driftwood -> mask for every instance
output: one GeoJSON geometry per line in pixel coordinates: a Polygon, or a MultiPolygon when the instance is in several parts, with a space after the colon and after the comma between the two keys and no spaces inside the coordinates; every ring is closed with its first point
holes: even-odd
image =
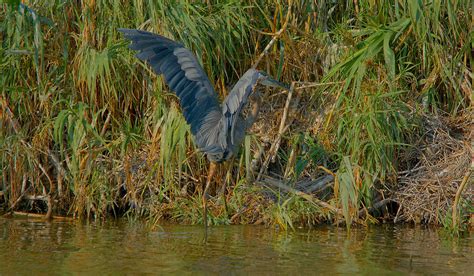
{"type": "Polygon", "coordinates": [[[286,185],[280,181],[278,180],[267,177],[262,181],[257,181],[257,183],[264,185],[270,185],[278,188],[295,195],[300,197],[317,206],[328,210],[334,213],[342,216],[343,214],[342,210],[339,209],[323,201],[318,199],[311,195],[307,193],[303,192],[291,187],[286,185]]]}
{"type": "Polygon", "coordinates": [[[299,190],[303,191],[308,194],[321,192],[333,185],[334,180],[334,176],[332,175],[325,175],[313,180],[303,180],[296,183],[295,182],[295,187],[299,190]]]}
{"type": "MultiPolygon", "coordinates": [[[[263,181],[257,183],[264,185],[270,185],[283,190],[287,192],[301,197],[317,206],[321,207],[330,211],[335,214],[343,216],[343,211],[317,198],[309,193],[320,192],[324,190],[333,184],[334,179],[334,175],[325,175],[315,180],[309,181],[300,181],[295,184],[296,189],[285,184],[279,180],[267,177],[262,180],[263,181]]],[[[357,218],[353,218],[355,222],[360,222],[359,218],[360,218],[367,214],[371,214],[382,209],[388,204],[395,201],[394,200],[387,198],[374,203],[372,207],[368,208],[359,209],[357,218]]],[[[338,224],[344,221],[341,220],[336,223],[338,224]]]]}
{"type": "MultiPolygon", "coordinates": [[[[45,219],[45,215],[44,214],[40,214],[24,212],[20,212],[14,211],[16,212],[12,212],[12,215],[20,217],[34,218],[43,219],[43,220],[45,219]]],[[[51,216],[51,219],[58,220],[68,221],[72,221],[75,219],[71,217],[61,216],[51,216]]]]}

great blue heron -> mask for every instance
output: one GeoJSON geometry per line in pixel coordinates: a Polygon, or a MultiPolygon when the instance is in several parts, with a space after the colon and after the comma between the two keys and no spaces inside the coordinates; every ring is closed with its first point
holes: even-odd
{"type": "Polygon", "coordinates": [[[187,49],[181,44],[162,36],[141,30],[129,29],[119,29],[127,39],[133,41],[129,48],[139,51],[136,57],[149,64],[158,75],[163,74],[168,85],[176,94],[179,98],[182,111],[187,122],[190,126],[197,147],[211,160],[205,187],[203,191],[204,223],[207,228],[207,192],[217,164],[227,160],[238,153],[239,147],[245,136],[245,132],[254,122],[258,114],[261,101],[258,96],[249,115],[244,119],[241,113],[257,84],[261,84],[269,86],[288,88],[287,86],[271,78],[263,72],[250,68],[237,82],[222,104],[220,105],[216,94],[206,74],[191,51],[187,49]]]}

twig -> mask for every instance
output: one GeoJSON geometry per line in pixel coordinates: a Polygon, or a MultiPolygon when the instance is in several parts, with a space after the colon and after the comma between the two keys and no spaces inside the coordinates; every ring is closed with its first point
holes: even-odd
{"type": "Polygon", "coordinates": [[[277,136],[270,149],[270,153],[269,154],[265,160],[261,168],[257,177],[257,181],[259,181],[264,173],[268,167],[270,161],[274,161],[276,154],[278,151],[283,133],[286,131],[289,126],[290,125],[286,125],[286,121],[291,100],[294,89],[294,83],[292,83],[289,92],[280,123],[279,130],[277,136]]]}
{"type": "Polygon", "coordinates": [[[419,167],[412,169],[401,171],[397,173],[400,175],[405,175],[402,177],[407,177],[405,176],[412,173],[427,168],[424,166],[419,166],[419,167]]]}
{"type": "Polygon", "coordinates": [[[287,98],[280,123],[278,134],[276,141],[276,145],[274,150],[272,153],[273,155],[271,159],[274,161],[275,155],[279,148],[281,140],[281,136],[282,136],[285,130],[286,122],[291,101],[294,89],[294,85],[292,82],[287,98]]]}
{"type": "MultiPolygon", "coordinates": [[[[23,190],[20,195],[14,203],[10,206],[6,212],[7,215],[11,213],[12,211],[16,206],[23,198],[25,196],[26,190],[25,188],[24,192],[23,190]]],[[[26,175],[24,175],[23,178],[23,182],[22,187],[23,185],[27,186],[23,183],[26,183],[27,179],[26,175]]]]}
{"type": "Polygon", "coordinates": [[[399,207],[396,213],[393,223],[397,223],[399,219],[399,215],[402,209],[403,203],[401,202],[399,202],[399,207]]]}
{"type": "Polygon", "coordinates": [[[237,218],[248,210],[248,208],[247,204],[244,204],[230,219],[231,223],[235,223],[234,222],[237,218]]]}
{"type": "Polygon", "coordinates": [[[253,65],[252,68],[255,69],[263,58],[268,52],[269,50],[280,36],[283,33],[284,29],[282,28],[276,33],[275,34],[271,41],[270,41],[262,52],[257,59],[253,65]]]}
{"type": "Polygon", "coordinates": [[[285,21],[281,29],[280,30],[273,34],[269,34],[269,35],[273,35],[273,38],[272,39],[267,45],[257,59],[253,65],[252,68],[255,69],[259,63],[260,63],[263,58],[268,52],[273,45],[281,35],[286,29],[289,21],[289,19],[291,12],[291,2],[290,0],[289,8],[286,16],[285,21]]]}
{"type": "Polygon", "coordinates": [[[60,162],[58,157],[50,150],[49,149],[48,154],[49,156],[53,162],[56,168],[58,176],[57,175],[58,196],[61,197],[62,195],[62,179],[65,177],[66,173],[65,169],[63,167],[60,162]]]}
{"type": "Polygon", "coordinates": [[[45,195],[25,195],[24,198],[28,200],[34,200],[47,201],[48,199],[49,198],[45,195]]]}
{"type": "Polygon", "coordinates": [[[298,90],[310,88],[314,87],[325,86],[329,85],[340,84],[345,83],[345,81],[337,81],[339,82],[335,82],[317,83],[300,82],[296,82],[294,83],[308,84],[306,85],[300,86],[295,88],[294,90],[298,90]]]}
{"type": "Polygon", "coordinates": [[[317,168],[322,170],[328,174],[332,175],[335,179],[336,178],[336,174],[334,173],[330,170],[323,166],[318,166],[317,168]]]}
{"type": "Polygon", "coordinates": [[[51,196],[50,193],[47,197],[47,214],[46,212],[45,219],[47,220],[51,220],[53,218],[52,213],[53,205],[53,201],[51,196]]]}
{"type": "Polygon", "coordinates": [[[25,194],[24,199],[33,201],[37,200],[46,202],[47,206],[47,212],[44,216],[44,218],[48,220],[52,219],[53,200],[51,196],[52,195],[26,195],[25,194]]]}
{"type": "Polygon", "coordinates": [[[9,107],[7,102],[4,98],[0,96],[0,107],[3,107],[4,112],[14,131],[17,135],[19,132],[19,128],[18,123],[15,119],[13,115],[13,113],[9,107]]]}
{"type": "Polygon", "coordinates": [[[356,16],[358,16],[359,12],[359,5],[357,0],[355,0],[353,1],[354,5],[355,11],[356,16]]]}
{"type": "Polygon", "coordinates": [[[101,130],[100,135],[102,137],[104,136],[111,119],[111,112],[109,112],[101,130]]]}
{"type": "Polygon", "coordinates": [[[50,188],[50,192],[52,191],[53,187],[53,183],[50,177],[43,166],[38,162],[37,164],[40,169],[46,177],[48,180],[50,188]]]}

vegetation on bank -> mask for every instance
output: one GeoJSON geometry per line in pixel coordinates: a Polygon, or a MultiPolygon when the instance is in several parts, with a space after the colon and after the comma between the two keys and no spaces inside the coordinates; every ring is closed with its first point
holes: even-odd
{"type": "Polygon", "coordinates": [[[472,169],[474,34],[471,1],[373,1],[213,1],[131,1],[105,0],[69,1],[44,0],[0,5],[0,204],[6,212],[17,210],[100,219],[114,216],[143,217],[155,222],[163,219],[183,223],[202,223],[201,195],[207,171],[207,160],[196,149],[175,97],[158,77],[144,64],[138,62],[116,29],[120,27],[145,29],[181,41],[195,52],[221,97],[225,97],[229,87],[256,61],[270,41],[275,40],[258,66],[282,81],[294,84],[291,91],[266,90],[261,92],[264,102],[260,118],[246,138],[240,157],[219,167],[210,205],[210,221],[215,224],[246,223],[274,223],[282,226],[311,225],[323,222],[369,223],[386,221],[442,224],[453,229],[464,229],[472,219],[474,191],[471,174],[472,169]]]}

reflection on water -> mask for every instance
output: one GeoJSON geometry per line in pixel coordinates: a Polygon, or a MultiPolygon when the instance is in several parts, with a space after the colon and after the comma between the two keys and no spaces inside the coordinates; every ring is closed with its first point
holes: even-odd
{"type": "Polygon", "coordinates": [[[474,234],[460,239],[451,239],[444,236],[440,230],[415,228],[384,226],[367,229],[352,229],[349,233],[342,229],[327,227],[310,230],[301,230],[285,233],[262,227],[250,226],[232,226],[210,227],[207,245],[203,243],[203,226],[164,226],[161,230],[150,231],[141,225],[131,225],[121,222],[103,224],[71,222],[49,222],[0,218],[0,274],[29,273],[105,273],[109,274],[182,272],[203,273],[237,273],[260,272],[267,274],[280,273],[284,274],[295,273],[383,273],[468,274],[474,272],[474,234]]]}

